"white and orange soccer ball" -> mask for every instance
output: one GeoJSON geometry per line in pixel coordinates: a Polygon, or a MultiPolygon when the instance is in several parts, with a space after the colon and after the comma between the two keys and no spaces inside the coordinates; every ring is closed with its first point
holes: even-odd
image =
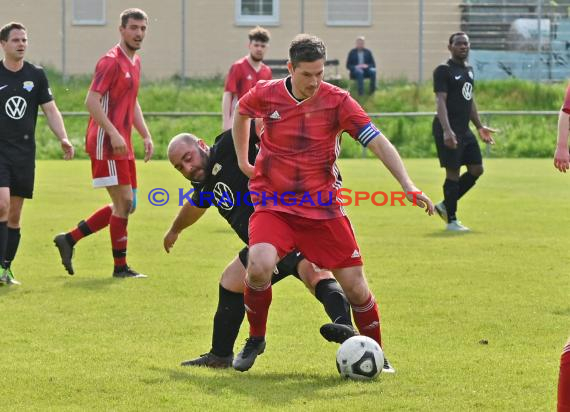
{"type": "Polygon", "coordinates": [[[378,343],[372,339],[366,336],[359,335],[351,337],[344,342],[337,351],[336,360],[337,369],[342,377],[360,380],[370,380],[376,378],[382,371],[384,360],[384,355],[382,350],[378,343]]]}

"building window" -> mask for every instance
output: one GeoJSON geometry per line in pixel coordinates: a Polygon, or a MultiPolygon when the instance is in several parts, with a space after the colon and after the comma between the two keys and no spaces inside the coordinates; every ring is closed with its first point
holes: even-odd
{"type": "Polygon", "coordinates": [[[73,25],[106,25],[105,4],[105,0],[73,0],[73,25]]]}
{"type": "Polygon", "coordinates": [[[236,0],[235,6],[236,8],[236,25],[279,25],[279,0],[236,0]]]}
{"type": "Polygon", "coordinates": [[[372,19],[371,0],[327,0],[327,25],[336,26],[370,26],[372,23],[372,19]]]}

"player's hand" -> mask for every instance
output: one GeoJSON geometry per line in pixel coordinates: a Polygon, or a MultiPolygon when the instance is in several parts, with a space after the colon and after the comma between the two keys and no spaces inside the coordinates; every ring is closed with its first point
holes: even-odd
{"type": "Polygon", "coordinates": [[[147,138],[143,139],[145,155],[144,158],[144,162],[148,162],[151,158],[154,152],[154,147],[152,139],[149,135],[147,138]]]}
{"type": "Polygon", "coordinates": [[[118,133],[114,134],[110,134],[110,141],[113,149],[113,153],[118,155],[122,155],[127,154],[127,147],[125,139],[118,133]]]}
{"type": "Polygon", "coordinates": [[[555,168],[562,172],[566,173],[566,172],[570,167],[570,156],[569,152],[568,147],[561,147],[557,146],[554,156],[554,164],[555,168]]]}
{"type": "Polygon", "coordinates": [[[482,126],[482,127],[478,129],[478,133],[481,139],[482,140],[486,143],[493,144],[491,145],[495,144],[495,142],[492,136],[492,134],[498,132],[498,130],[496,129],[490,128],[486,126],[482,126]]]}
{"type": "Polygon", "coordinates": [[[74,148],[70,141],[66,138],[62,140],[61,141],[61,146],[64,153],[64,160],[71,160],[74,156],[74,148]]]}
{"type": "Polygon", "coordinates": [[[248,162],[245,164],[240,164],[239,166],[242,171],[248,178],[252,178],[254,174],[254,166],[253,166],[248,162]]]}
{"type": "Polygon", "coordinates": [[[419,206],[420,208],[425,209],[425,212],[430,216],[434,214],[434,205],[430,198],[425,194],[421,190],[414,186],[405,189],[406,197],[408,201],[415,205],[419,206]]]}
{"type": "Polygon", "coordinates": [[[451,149],[456,149],[457,147],[457,138],[454,132],[452,131],[444,131],[444,145],[451,149]]]}
{"type": "Polygon", "coordinates": [[[171,248],[172,248],[177,240],[179,234],[170,230],[165,234],[163,241],[163,245],[166,252],[169,253],[171,248]]]}

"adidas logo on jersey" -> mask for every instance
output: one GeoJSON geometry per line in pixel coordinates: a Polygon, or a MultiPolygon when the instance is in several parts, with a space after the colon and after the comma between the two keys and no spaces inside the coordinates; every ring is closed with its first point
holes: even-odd
{"type": "Polygon", "coordinates": [[[269,117],[274,120],[280,120],[281,118],[281,117],[278,111],[276,109],[269,117]]]}
{"type": "Polygon", "coordinates": [[[125,78],[129,79],[127,78],[131,78],[130,72],[126,72],[125,77],[125,78]]]}
{"type": "Polygon", "coordinates": [[[358,250],[356,248],[351,256],[351,258],[359,258],[360,256],[360,254],[358,250]]]}

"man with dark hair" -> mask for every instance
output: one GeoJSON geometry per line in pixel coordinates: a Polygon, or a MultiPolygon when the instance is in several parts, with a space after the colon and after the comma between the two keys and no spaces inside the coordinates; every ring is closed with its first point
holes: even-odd
{"type": "Polygon", "coordinates": [[[481,151],[474,135],[469,128],[469,121],[473,122],[481,139],[486,143],[494,144],[492,134],[496,131],[481,124],[474,98],[474,79],[473,68],[466,63],[469,53],[470,45],[468,36],[463,31],[450,35],[448,48],[451,54],[451,59],[436,68],[433,75],[437,109],[437,113],[434,118],[432,128],[441,167],[446,169],[446,178],[443,186],[444,200],[434,206],[436,211],[446,224],[446,230],[459,232],[470,231],[457,218],[456,214],[458,201],[465,193],[471,189],[483,172],[481,151]],[[460,177],[460,169],[462,165],[467,165],[467,171],[460,177]]]}
{"type": "Polygon", "coordinates": [[[74,156],[73,146],[68,139],[62,117],[54,101],[44,70],[24,60],[25,53],[28,45],[27,30],[21,23],[12,22],[0,28],[0,43],[5,56],[0,62],[0,263],[2,270],[0,277],[0,284],[20,284],[15,279],[10,265],[15,257],[20,241],[20,223],[24,199],[31,199],[33,195],[35,172],[35,131],[39,106],[46,116],[48,125],[54,134],[59,138],[66,161],[74,156]]]}
{"type": "MultiPolygon", "coordinates": [[[[260,82],[238,102],[233,128],[233,134],[239,167],[249,178],[252,201],[256,204],[249,225],[249,257],[244,298],[251,333],[243,349],[234,360],[233,367],[243,372],[251,368],[257,356],[264,351],[267,318],[272,296],[270,279],[272,270],[278,260],[296,248],[318,267],[331,270],[344,291],[352,307],[354,319],[360,333],[373,339],[381,345],[380,321],[378,307],[365,278],[360,250],[350,223],[344,210],[336,199],[342,182],[336,160],[339,155],[341,133],[346,132],[374,153],[385,165],[401,185],[408,198],[432,215],[434,205],[412,182],[396,149],[375,126],[361,107],[346,91],[323,81],[326,48],[322,40],[314,36],[302,34],[294,38],[290,46],[288,68],[290,76],[284,79],[260,82]],[[264,131],[261,137],[260,152],[253,167],[248,157],[250,118],[263,118],[264,131]],[[276,198],[288,194],[288,202],[264,202],[263,197],[268,194],[276,198]],[[331,199],[330,203],[312,202],[306,199],[331,199]]],[[[387,360],[383,372],[394,371],[387,360]]]]}
{"type": "MultiPolygon", "coordinates": [[[[239,170],[230,128],[216,138],[214,146],[208,147],[203,141],[188,133],[179,134],[172,139],[168,147],[168,156],[171,163],[186,179],[190,180],[194,189],[191,199],[185,203],[164,238],[164,248],[168,253],[183,230],[192,225],[213,205],[246,245],[249,238],[248,223],[253,210],[248,188],[249,179],[239,170]]],[[[195,359],[183,362],[182,366],[231,367],[233,358],[233,347],[245,314],[243,293],[248,251],[247,245],[241,250],[236,258],[227,265],[220,279],[218,305],[213,324],[212,346],[209,352],[195,359]]],[[[304,282],[307,287],[323,305],[332,322],[321,327],[321,334],[328,340],[340,343],[356,333],[352,325],[349,306],[344,293],[329,271],[319,271],[298,252],[292,252],[277,264],[270,282],[275,283],[291,274],[304,282]]],[[[251,127],[249,154],[250,161],[254,162],[258,152],[258,138],[254,127],[251,127]]]]}
{"type": "Polygon", "coordinates": [[[136,191],[137,185],[135,161],[131,138],[131,133],[133,125],[143,139],[145,153],[144,162],[150,161],[153,151],[153,142],[145,122],[137,97],[140,78],[140,58],[136,53],[140,48],[146,32],[148,19],[144,11],[137,9],[128,9],[121,13],[120,42],[98,61],[90,88],[86,100],[86,106],[90,114],[85,146],[91,158],[93,187],[105,187],[113,204],[103,206],[86,220],[81,222],[69,232],[57,235],[54,240],[60,254],[62,263],[69,274],[73,275],[72,259],[74,245],[82,238],[109,226],[114,263],[113,278],[137,278],[146,277],[129,267],[127,263],[127,227],[129,214],[136,209],[136,191]]]}
{"type": "Polygon", "coordinates": [[[364,78],[370,78],[370,85],[369,90],[372,95],[376,89],[376,66],[374,58],[371,51],[364,47],[365,43],[365,39],[363,35],[356,38],[356,47],[351,50],[348,55],[346,66],[350,73],[350,78],[357,80],[358,93],[361,97],[364,93],[364,78]]]}
{"type": "Polygon", "coordinates": [[[226,78],[222,103],[223,122],[222,129],[226,130],[232,127],[235,106],[238,100],[246,93],[260,80],[270,80],[272,77],[272,72],[270,68],[262,62],[267,50],[270,39],[270,35],[269,31],[259,26],[257,26],[249,32],[249,54],[233,63],[226,78]]]}

